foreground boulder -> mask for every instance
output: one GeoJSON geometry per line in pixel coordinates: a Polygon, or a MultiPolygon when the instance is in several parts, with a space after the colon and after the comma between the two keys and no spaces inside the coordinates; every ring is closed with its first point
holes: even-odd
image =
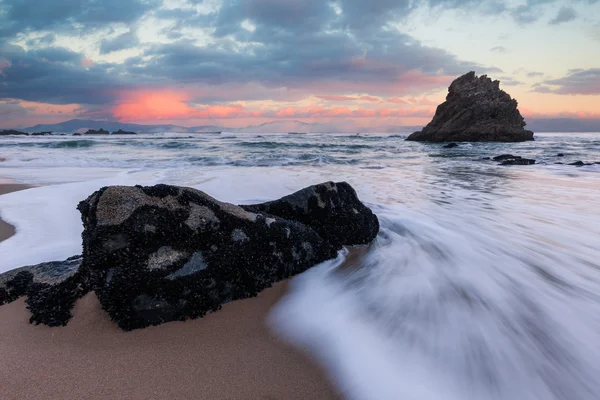
{"type": "Polygon", "coordinates": [[[276,282],[302,272],[318,263],[335,257],[341,246],[370,243],[380,230],[377,217],[359,201],[354,189],[346,183],[329,182],[307,188],[277,201],[257,205],[239,206],[221,202],[196,189],[164,185],[149,187],[112,186],[101,189],[79,204],[84,227],[82,263],[75,272],[58,284],[28,281],[28,307],[32,312],[31,322],[54,326],[67,324],[75,300],[94,289],[103,307],[123,330],[129,330],[174,320],[200,317],[230,301],[254,296],[276,282]]]}
{"type": "Polygon", "coordinates": [[[421,130],[412,134],[405,140],[416,141],[445,142],[481,142],[485,141],[514,142],[533,140],[533,132],[523,129],[526,124],[517,107],[518,103],[508,94],[500,89],[498,80],[493,81],[485,75],[477,77],[474,72],[470,72],[453,81],[449,88],[449,92],[444,103],[439,105],[431,122],[421,130]]]}

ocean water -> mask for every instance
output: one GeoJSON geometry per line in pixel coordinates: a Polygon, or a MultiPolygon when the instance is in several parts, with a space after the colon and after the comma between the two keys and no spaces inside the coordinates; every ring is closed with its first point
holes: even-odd
{"type": "Polygon", "coordinates": [[[251,134],[194,135],[169,133],[128,137],[0,137],[0,178],[41,186],[0,197],[0,216],[18,227],[18,234],[0,244],[0,271],[34,263],[65,258],[80,252],[81,223],[75,205],[99,187],[111,184],[145,184],[166,183],[196,187],[221,200],[242,204],[271,200],[312,184],[330,180],[349,182],[380,218],[381,230],[376,240],[351,261],[346,250],[335,260],[325,262],[292,279],[289,292],[273,310],[267,324],[284,339],[315,357],[326,369],[339,391],[348,399],[488,400],[599,400],[600,396],[600,165],[577,167],[554,163],[600,161],[600,134],[536,134],[537,141],[513,144],[490,143],[463,144],[453,149],[442,149],[442,145],[405,142],[406,134],[323,135],[251,134]],[[482,158],[508,153],[536,159],[537,165],[504,167],[482,158]]]}

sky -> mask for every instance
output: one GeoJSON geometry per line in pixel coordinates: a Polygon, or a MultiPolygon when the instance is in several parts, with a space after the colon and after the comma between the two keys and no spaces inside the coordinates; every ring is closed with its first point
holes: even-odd
{"type": "Polygon", "coordinates": [[[290,119],[308,122],[335,122],[351,126],[426,125],[446,95],[451,80],[471,70],[501,81],[501,88],[517,99],[524,118],[555,117],[600,118],[600,0],[154,0],[0,0],[0,126],[16,128],[77,118],[152,124],[243,126],[290,119]]]}

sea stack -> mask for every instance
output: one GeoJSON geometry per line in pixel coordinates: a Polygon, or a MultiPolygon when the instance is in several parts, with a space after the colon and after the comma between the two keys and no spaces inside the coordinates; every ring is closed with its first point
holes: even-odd
{"type": "Polygon", "coordinates": [[[519,103],[507,93],[499,88],[499,80],[492,81],[486,74],[479,77],[472,71],[455,79],[449,87],[446,101],[439,105],[431,122],[421,130],[410,135],[406,140],[415,141],[444,142],[518,142],[534,140],[532,131],[524,129],[526,124],[517,107],[519,103]]]}

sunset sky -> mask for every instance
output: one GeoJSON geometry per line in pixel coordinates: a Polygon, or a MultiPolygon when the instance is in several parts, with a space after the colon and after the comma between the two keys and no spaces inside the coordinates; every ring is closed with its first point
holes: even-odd
{"type": "Polygon", "coordinates": [[[600,0],[213,0],[0,0],[0,127],[21,127],[78,118],[153,124],[245,126],[273,120],[292,119],[310,122],[342,121],[355,126],[416,125],[426,124],[445,95],[450,82],[457,76],[472,70],[501,81],[501,87],[518,100],[524,117],[557,116],[600,118],[600,0]]]}

